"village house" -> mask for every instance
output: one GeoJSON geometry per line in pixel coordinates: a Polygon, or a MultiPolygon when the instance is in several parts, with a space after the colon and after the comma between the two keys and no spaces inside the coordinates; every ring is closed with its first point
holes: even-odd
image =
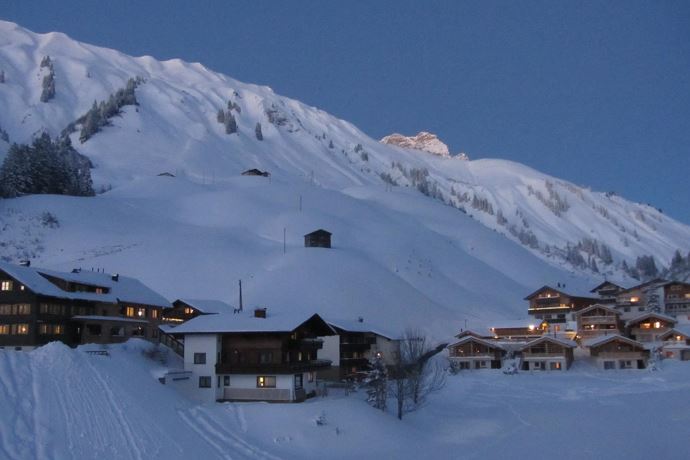
{"type": "Polygon", "coordinates": [[[596,362],[599,368],[606,370],[627,369],[642,369],[646,368],[649,357],[649,352],[642,343],[620,335],[609,335],[592,338],[584,341],[583,346],[589,349],[590,355],[596,362]]]}
{"type": "Polygon", "coordinates": [[[620,313],[615,308],[605,305],[599,304],[595,304],[575,313],[577,325],[577,335],[582,338],[589,338],[596,337],[600,335],[613,335],[622,333],[622,323],[620,317],[620,313]]]}
{"type": "Polygon", "coordinates": [[[667,281],[662,279],[655,279],[637,285],[630,288],[619,291],[616,298],[616,307],[621,313],[621,318],[625,320],[632,318],[648,310],[663,312],[663,285],[667,281]]]}
{"type": "Polygon", "coordinates": [[[331,361],[316,358],[324,342],[319,337],[335,335],[335,331],[318,315],[307,316],[284,312],[272,314],[265,309],[255,309],[251,312],[225,313],[214,315],[201,315],[175,327],[171,333],[184,340],[184,370],[169,373],[164,379],[165,383],[177,387],[193,399],[208,402],[221,400],[289,402],[302,401],[316,392],[316,372],[330,367],[331,361]]]}
{"type": "Polygon", "coordinates": [[[615,304],[617,296],[622,291],[626,289],[610,281],[605,281],[600,284],[589,291],[599,296],[598,303],[601,304],[615,304]]]}
{"type": "Polygon", "coordinates": [[[663,342],[661,349],[663,356],[666,358],[684,360],[690,360],[690,325],[685,324],[668,330],[659,336],[659,339],[663,342]]]}
{"type": "Polygon", "coordinates": [[[664,295],[663,299],[664,303],[664,307],[663,311],[668,315],[673,316],[680,320],[690,321],[690,283],[672,281],[663,284],[664,295]]]}
{"type": "Polygon", "coordinates": [[[506,355],[506,349],[496,342],[484,339],[472,333],[464,333],[458,341],[448,346],[450,364],[454,370],[488,369],[501,369],[503,360],[506,355]]]}
{"type": "Polygon", "coordinates": [[[177,299],[172,303],[172,307],[164,309],[162,315],[162,323],[173,325],[179,324],[201,315],[225,313],[229,313],[233,311],[233,307],[226,303],[218,300],[204,299],[177,299]]]}
{"type": "Polygon", "coordinates": [[[331,239],[332,233],[327,231],[323,229],[319,229],[305,235],[304,236],[304,241],[305,247],[312,247],[331,248],[331,239]]]}
{"type": "Polygon", "coordinates": [[[517,349],[520,351],[521,366],[521,370],[538,371],[568,370],[574,358],[574,349],[578,346],[574,341],[550,336],[543,336],[529,342],[517,349]]]}
{"type": "Polygon", "coordinates": [[[558,288],[558,289],[548,286],[544,286],[524,298],[529,302],[528,314],[537,320],[546,320],[551,324],[561,323],[563,324],[568,321],[571,314],[599,302],[600,299],[592,297],[569,294],[558,288]]]}
{"type": "Polygon", "coordinates": [[[104,344],[122,342],[134,337],[158,341],[162,309],[171,306],[166,299],[136,279],[123,276],[76,269],[69,273],[0,262],[0,348],[9,348],[17,350],[29,350],[52,341],[60,341],[70,346],[88,343],[104,344]]]}
{"type": "Polygon", "coordinates": [[[650,313],[644,313],[631,319],[626,322],[625,327],[628,335],[634,340],[641,342],[655,342],[660,341],[661,335],[674,327],[677,322],[675,318],[659,313],[648,312],[650,313]]]}
{"type": "Polygon", "coordinates": [[[331,368],[319,373],[319,377],[330,380],[357,379],[361,377],[363,372],[368,371],[370,359],[378,357],[388,366],[395,365],[399,357],[399,351],[400,341],[396,334],[384,330],[378,326],[364,322],[363,317],[355,321],[347,320],[327,321],[337,335],[322,338],[324,343],[323,348],[318,353],[319,358],[329,359],[332,363],[331,368]]]}
{"type": "Polygon", "coordinates": [[[541,321],[534,321],[534,319],[527,319],[523,320],[505,320],[494,323],[489,329],[490,335],[493,339],[520,340],[529,339],[541,336],[547,329],[549,325],[541,321]]]}

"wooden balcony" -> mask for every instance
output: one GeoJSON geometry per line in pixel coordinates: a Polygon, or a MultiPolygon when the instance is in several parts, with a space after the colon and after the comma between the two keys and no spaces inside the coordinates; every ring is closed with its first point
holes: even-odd
{"type": "Polygon", "coordinates": [[[219,363],[215,365],[217,374],[286,374],[313,371],[330,367],[332,361],[320,359],[315,360],[287,363],[246,364],[219,363]]]}

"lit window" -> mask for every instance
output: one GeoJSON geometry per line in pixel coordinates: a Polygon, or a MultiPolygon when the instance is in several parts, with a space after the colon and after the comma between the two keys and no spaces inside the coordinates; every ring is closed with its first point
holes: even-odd
{"type": "Polygon", "coordinates": [[[20,285],[20,290],[23,291],[25,290],[25,286],[24,285],[20,285]]]}
{"type": "Polygon", "coordinates": [[[635,303],[639,301],[639,297],[631,297],[630,300],[631,303],[635,303]]]}
{"type": "Polygon", "coordinates": [[[0,335],[7,335],[10,333],[10,329],[9,325],[4,324],[0,324],[0,335]]]}
{"type": "Polygon", "coordinates": [[[129,317],[134,317],[135,314],[134,307],[126,307],[126,316],[129,317]]]}
{"type": "Polygon", "coordinates": [[[1,282],[0,283],[0,290],[3,291],[11,291],[12,289],[12,281],[5,280],[1,282]]]}
{"type": "Polygon", "coordinates": [[[276,386],[276,377],[274,376],[257,376],[257,388],[275,388],[276,386]]]}
{"type": "Polygon", "coordinates": [[[152,309],[151,312],[151,318],[153,319],[157,319],[159,316],[159,311],[155,309],[152,309]]]}
{"type": "Polygon", "coordinates": [[[654,322],[654,328],[657,329],[661,328],[661,324],[658,320],[657,322],[654,322]]]}
{"type": "Polygon", "coordinates": [[[189,307],[185,307],[184,310],[184,314],[190,315],[194,313],[194,312],[193,308],[189,307]]]}

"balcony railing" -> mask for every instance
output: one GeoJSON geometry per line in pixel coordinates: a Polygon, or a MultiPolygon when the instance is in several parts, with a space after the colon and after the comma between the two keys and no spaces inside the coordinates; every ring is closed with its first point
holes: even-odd
{"type": "Polygon", "coordinates": [[[288,363],[245,364],[220,363],[216,364],[216,373],[221,374],[252,374],[256,373],[275,374],[282,374],[303,372],[330,367],[332,361],[328,360],[318,359],[314,360],[288,363]]]}

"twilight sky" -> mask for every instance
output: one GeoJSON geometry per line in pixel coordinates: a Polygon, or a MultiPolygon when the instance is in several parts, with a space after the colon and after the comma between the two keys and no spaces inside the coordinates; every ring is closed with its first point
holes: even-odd
{"type": "Polygon", "coordinates": [[[196,61],[245,82],[269,85],[278,93],[318,107],[351,122],[376,139],[395,131],[410,135],[422,130],[434,132],[456,153],[464,150],[473,158],[495,157],[519,161],[542,171],[602,191],[615,191],[629,199],[653,205],[690,225],[690,2],[686,1],[431,1],[336,1],[324,0],[231,2],[206,0],[189,2],[167,0],[75,1],[37,1],[0,0],[0,17],[38,32],[61,31],[79,40],[131,54],[196,61]]]}

